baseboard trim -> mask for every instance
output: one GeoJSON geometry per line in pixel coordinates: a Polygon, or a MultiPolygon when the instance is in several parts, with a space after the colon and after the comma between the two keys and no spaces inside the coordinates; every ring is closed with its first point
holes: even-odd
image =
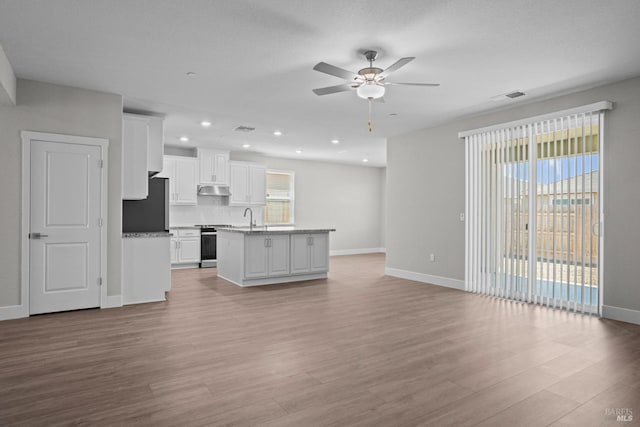
{"type": "Polygon", "coordinates": [[[22,305],[16,305],[10,306],[0,307],[0,321],[29,317],[28,308],[22,305]]]}
{"type": "Polygon", "coordinates": [[[122,307],[123,305],[123,300],[122,295],[113,295],[111,296],[107,296],[105,301],[104,302],[101,306],[102,309],[113,308],[122,307]]]}
{"type": "Polygon", "coordinates": [[[386,248],[377,247],[379,248],[365,248],[355,249],[333,250],[330,251],[330,256],[356,255],[359,254],[382,253],[386,253],[386,248]]]}
{"type": "Polygon", "coordinates": [[[463,280],[454,279],[438,276],[421,273],[388,267],[385,267],[385,275],[431,284],[455,289],[464,291],[465,287],[463,280]]]}
{"type": "Polygon", "coordinates": [[[640,311],[618,307],[603,305],[603,317],[608,319],[620,321],[640,325],[640,311]]]}
{"type": "Polygon", "coordinates": [[[124,305],[131,305],[142,304],[160,302],[166,302],[166,297],[160,297],[162,298],[154,299],[155,298],[149,299],[126,301],[123,302],[124,305]]]}

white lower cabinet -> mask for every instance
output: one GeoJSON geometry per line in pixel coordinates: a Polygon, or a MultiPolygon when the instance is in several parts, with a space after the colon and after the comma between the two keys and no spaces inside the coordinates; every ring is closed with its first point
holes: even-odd
{"type": "Polygon", "coordinates": [[[123,304],[134,304],[165,300],[165,292],[170,290],[171,285],[169,237],[155,237],[123,238],[123,304]]]}
{"type": "Polygon", "coordinates": [[[186,264],[198,264],[201,260],[201,246],[200,229],[170,229],[172,236],[171,241],[171,250],[170,254],[171,264],[175,265],[186,264]]]}
{"type": "Polygon", "coordinates": [[[324,272],[328,271],[329,265],[329,255],[328,232],[321,234],[291,234],[291,274],[306,274],[314,272],[324,272]]]}
{"type": "Polygon", "coordinates": [[[245,237],[245,278],[257,278],[279,276],[289,274],[289,235],[273,235],[267,236],[256,235],[245,237]]]}

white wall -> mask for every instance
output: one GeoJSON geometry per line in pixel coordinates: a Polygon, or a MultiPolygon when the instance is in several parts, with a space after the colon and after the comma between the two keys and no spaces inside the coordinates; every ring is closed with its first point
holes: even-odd
{"type": "Polygon", "coordinates": [[[2,253],[0,257],[0,307],[20,304],[20,273],[21,179],[21,146],[20,131],[26,130],[104,138],[109,139],[108,202],[108,295],[121,294],[121,214],[122,100],[121,96],[27,80],[17,79],[17,106],[0,106],[0,144],[2,151],[0,158],[0,169],[2,176],[0,183],[0,238],[2,253]]]}
{"type": "Polygon", "coordinates": [[[384,169],[376,167],[369,167],[314,161],[266,157],[258,154],[245,152],[231,152],[231,159],[258,162],[266,165],[270,169],[295,171],[295,221],[297,225],[305,226],[334,227],[337,231],[330,238],[331,250],[335,253],[343,253],[354,250],[376,250],[383,247],[382,235],[383,227],[381,211],[384,169]]]}
{"type": "Polygon", "coordinates": [[[464,211],[464,145],[457,137],[457,132],[534,116],[604,100],[613,101],[615,109],[607,114],[605,124],[604,173],[604,201],[606,212],[604,223],[604,305],[638,311],[640,307],[638,248],[640,233],[637,220],[640,209],[640,192],[637,187],[640,152],[640,77],[630,80],[488,114],[463,119],[431,128],[389,139],[387,145],[387,267],[422,274],[464,280],[464,224],[458,220],[459,213],[464,211]],[[436,253],[436,263],[429,262],[429,253],[436,253]]]}

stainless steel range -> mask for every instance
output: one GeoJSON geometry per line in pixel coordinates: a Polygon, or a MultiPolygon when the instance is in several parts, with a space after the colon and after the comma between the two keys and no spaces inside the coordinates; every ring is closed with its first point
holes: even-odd
{"type": "Polygon", "coordinates": [[[201,228],[201,258],[200,267],[203,268],[217,267],[217,228],[228,227],[228,225],[220,224],[216,225],[195,225],[201,228]]]}

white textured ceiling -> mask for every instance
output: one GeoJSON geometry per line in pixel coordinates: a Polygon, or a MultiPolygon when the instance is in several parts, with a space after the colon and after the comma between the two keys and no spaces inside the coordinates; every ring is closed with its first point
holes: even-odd
{"type": "Polygon", "coordinates": [[[19,77],[122,94],[128,108],[166,113],[166,142],[179,146],[178,136],[189,135],[189,146],[218,146],[240,151],[242,143],[251,143],[251,150],[275,156],[309,158],[358,163],[367,156],[370,165],[385,165],[385,138],[465,115],[640,75],[640,0],[451,0],[366,1],[322,0],[217,1],[209,0],[0,0],[0,42],[19,77]],[[311,70],[319,60],[355,71],[366,65],[360,51],[373,48],[380,52],[377,65],[384,69],[401,57],[413,56],[417,58],[387,80],[442,83],[438,88],[387,86],[386,102],[373,105],[374,132],[367,132],[367,102],[348,92],[318,97],[310,90],[342,83],[340,79],[311,70]],[[528,95],[516,101],[491,101],[490,97],[520,89],[528,95]],[[257,131],[245,135],[231,130],[238,125],[254,125],[257,131]],[[199,122],[206,118],[214,124],[208,130],[200,127],[199,122]],[[276,128],[284,133],[280,138],[271,134],[276,128]],[[329,142],[334,137],[342,142],[336,146],[329,142]]]}

